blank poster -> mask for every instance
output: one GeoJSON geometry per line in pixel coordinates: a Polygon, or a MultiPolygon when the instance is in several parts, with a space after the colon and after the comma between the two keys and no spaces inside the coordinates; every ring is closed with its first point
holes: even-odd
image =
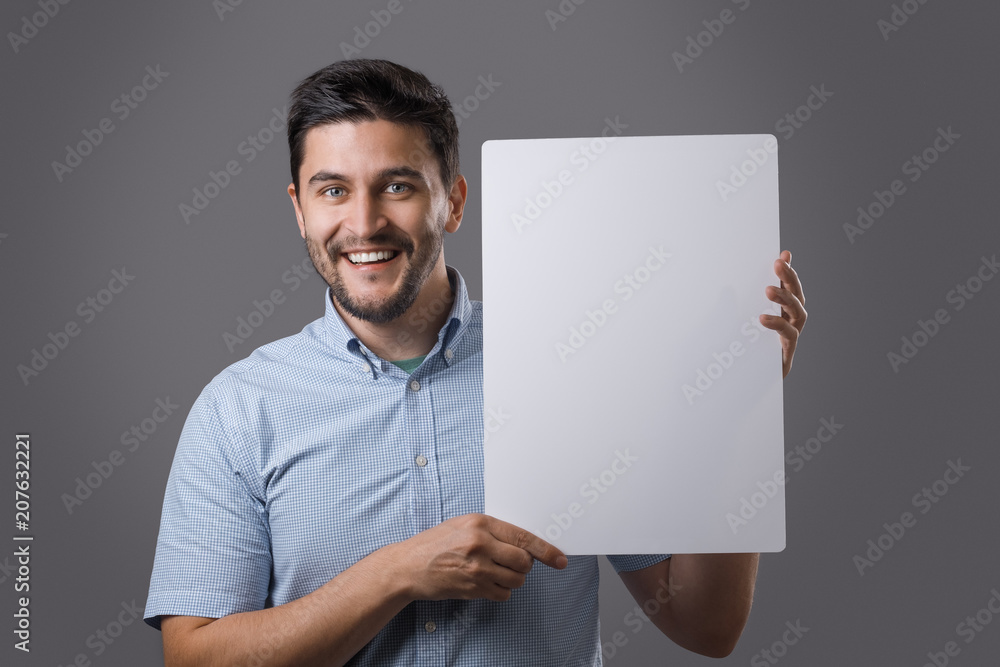
{"type": "Polygon", "coordinates": [[[716,135],[506,140],[486,141],[482,147],[484,316],[485,513],[523,527],[571,554],[771,552],[785,548],[781,350],[778,334],[759,325],[758,314],[781,312],[765,296],[765,285],[779,285],[772,266],[779,253],[777,142],[772,135],[716,135]]]}

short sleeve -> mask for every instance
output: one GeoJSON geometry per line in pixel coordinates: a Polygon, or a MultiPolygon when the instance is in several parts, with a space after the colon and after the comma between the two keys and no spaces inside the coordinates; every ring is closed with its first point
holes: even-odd
{"type": "Polygon", "coordinates": [[[227,432],[217,404],[212,398],[211,383],[197,399],[186,420],[174,457],[166,488],[153,568],[144,619],[150,626],[160,629],[160,615],[184,615],[218,618],[235,613],[263,609],[267,600],[272,562],[268,529],[262,502],[251,494],[236,461],[243,460],[227,432]]]}
{"type": "Polygon", "coordinates": [[[658,555],[610,555],[606,556],[608,560],[614,568],[617,574],[623,571],[634,571],[648,567],[671,557],[669,554],[660,554],[658,555]]]}

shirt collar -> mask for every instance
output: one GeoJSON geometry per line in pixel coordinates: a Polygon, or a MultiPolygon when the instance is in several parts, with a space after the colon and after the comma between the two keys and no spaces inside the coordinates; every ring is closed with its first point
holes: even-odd
{"type": "MultiPolygon", "coordinates": [[[[446,266],[448,278],[455,298],[448,319],[439,331],[437,343],[428,356],[453,347],[469,326],[473,313],[473,307],[468,295],[466,284],[460,273],[454,267],[446,266]]],[[[331,344],[337,351],[346,351],[356,357],[359,353],[373,361],[379,358],[362,343],[340,315],[333,303],[331,290],[328,286],[325,292],[325,304],[324,325],[331,344]]],[[[449,366],[452,361],[452,355],[443,355],[449,366]]]]}

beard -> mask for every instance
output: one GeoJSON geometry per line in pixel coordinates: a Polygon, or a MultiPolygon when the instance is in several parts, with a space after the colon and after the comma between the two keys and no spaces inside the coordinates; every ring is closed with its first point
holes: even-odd
{"type": "MultiPolygon", "coordinates": [[[[386,231],[363,240],[357,237],[347,237],[338,241],[330,240],[325,248],[306,234],[305,244],[311,261],[330,288],[332,297],[343,310],[358,319],[376,324],[386,324],[400,317],[413,305],[435,265],[443,247],[443,224],[428,230],[419,241],[419,249],[405,236],[386,231]],[[393,294],[382,298],[353,296],[348,290],[338,268],[344,247],[366,246],[390,246],[398,249],[407,256],[408,265],[402,277],[401,285],[393,294]]],[[[377,275],[362,279],[378,280],[377,275]]]]}

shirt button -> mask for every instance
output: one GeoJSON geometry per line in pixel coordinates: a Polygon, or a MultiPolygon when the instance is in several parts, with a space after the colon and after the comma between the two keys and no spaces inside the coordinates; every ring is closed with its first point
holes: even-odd
{"type": "Polygon", "coordinates": [[[446,360],[451,361],[454,355],[453,351],[451,348],[447,348],[449,349],[446,349],[444,355],[446,360]]]}
{"type": "Polygon", "coordinates": [[[414,380],[412,381],[411,381],[409,386],[412,391],[416,392],[420,390],[420,384],[418,381],[414,380]]]}
{"type": "Polygon", "coordinates": [[[367,373],[371,373],[372,369],[370,365],[365,363],[362,367],[364,372],[367,373]]]}
{"type": "Polygon", "coordinates": [[[422,455],[418,455],[417,457],[416,455],[415,461],[418,466],[422,467],[426,466],[428,461],[426,457],[422,455]]]}
{"type": "Polygon", "coordinates": [[[425,624],[425,629],[428,633],[432,633],[436,630],[436,626],[435,622],[431,621],[427,621],[425,624]]]}

